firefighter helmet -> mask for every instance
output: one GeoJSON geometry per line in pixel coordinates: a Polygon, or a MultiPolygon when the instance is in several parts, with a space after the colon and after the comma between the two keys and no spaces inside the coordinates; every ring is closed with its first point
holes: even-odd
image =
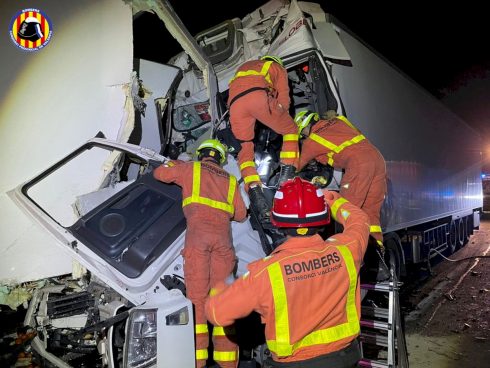
{"type": "Polygon", "coordinates": [[[309,110],[304,110],[306,111],[301,111],[297,113],[294,119],[294,120],[298,127],[298,132],[300,135],[304,128],[306,128],[310,123],[319,121],[319,114],[311,111],[309,110]]]}
{"type": "Polygon", "coordinates": [[[18,35],[20,38],[34,42],[40,39],[44,36],[41,28],[41,24],[39,20],[35,17],[30,16],[26,18],[21,24],[19,28],[18,35]]]}
{"type": "Polygon", "coordinates": [[[208,139],[203,141],[197,149],[196,154],[200,160],[202,158],[204,153],[206,153],[205,157],[211,157],[213,158],[222,165],[226,159],[226,153],[227,149],[219,140],[213,139],[208,139]],[[217,153],[219,157],[215,157],[217,153]]]}
{"type": "Polygon", "coordinates": [[[277,56],[269,55],[265,55],[259,60],[269,60],[273,61],[277,63],[283,67],[284,67],[284,65],[282,59],[277,56]]]}
{"type": "Polygon", "coordinates": [[[285,182],[277,191],[274,198],[271,216],[271,223],[275,226],[281,228],[302,228],[317,227],[327,225],[330,221],[330,217],[328,207],[325,201],[323,192],[319,189],[309,182],[304,180],[299,177],[294,178],[285,182]]]}

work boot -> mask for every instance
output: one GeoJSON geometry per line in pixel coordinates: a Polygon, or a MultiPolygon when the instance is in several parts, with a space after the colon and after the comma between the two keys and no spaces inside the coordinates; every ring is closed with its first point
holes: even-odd
{"type": "Polygon", "coordinates": [[[296,167],[292,165],[287,165],[281,164],[280,171],[280,173],[277,185],[278,189],[281,185],[281,184],[290,179],[294,178],[294,177],[296,173],[296,167]]]}
{"type": "Polygon", "coordinates": [[[259,222],[264,223],[270,223],[270,209],[264,194],[262,190],[261,186],[257,185],[249,188],[248,194],[250,199],[250,204],[254,209],[257,214],[259,222]]]}

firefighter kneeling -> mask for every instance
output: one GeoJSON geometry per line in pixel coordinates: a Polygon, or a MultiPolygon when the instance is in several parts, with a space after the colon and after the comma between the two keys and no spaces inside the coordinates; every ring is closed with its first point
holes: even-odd
{"type": "Polygon", "coordinates": [[[367,215],[360,209],[343,198],[336,192],[323,191],[297,177],[284,183],[276,193],[273,204],[271,220],[274,225],[282,229],[287,236],[286,241],[275,249],[269,256],[249,264],[247,273],[230,285],[219,283],[212,290],[205,307],[208,320],[216,326],[227,326],[255,311],[260,314],[265,326],[266,341],[273,358],[265,363],[264,367],[355,367],[361,356],[357,338],[360,332],[360,298],[359,271],[369,238],[369,223],[367,215]],[[343,225],[344,231],[329,237],[326,241],[317,233],[330,222],[329,211],[334,219],[343,225]]]}

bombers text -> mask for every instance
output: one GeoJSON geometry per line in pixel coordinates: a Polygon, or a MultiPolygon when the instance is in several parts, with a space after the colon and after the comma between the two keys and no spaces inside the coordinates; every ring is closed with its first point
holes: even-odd
{"type": "Polygon", "coordinates": [[[284,270],[286,275],[290,275],[294,273],[304,273],[314,271],[323,268],[327,267],[338,262],[341,260],[337,252],[334,252],[318,258],[311,259],[307,261],[295,262],[291,264],[283,264],[284,270]]]}

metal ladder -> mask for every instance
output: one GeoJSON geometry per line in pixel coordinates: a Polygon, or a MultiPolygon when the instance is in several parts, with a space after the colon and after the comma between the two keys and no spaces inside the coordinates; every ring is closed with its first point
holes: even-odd
{"type": "Polygon", "coordinates": [[[388,308],[383,308],[376,306],[361,306],[361,333],[360,337],[361,345],[361,349],[364,355],[366,348],[373,347],[378,353],[378,357],[374,359],[363,358],[358,364],[359,367],[386,368],[395,368],[393,367],[405,368],[409,367],[408,357],[401,317],[398,292],[401,285],[398,281],[393,271],[389,281],[379,282],[372,284],[361,284],[361,289],[372,293],[376,292],[388,294],[388,308]]]}

